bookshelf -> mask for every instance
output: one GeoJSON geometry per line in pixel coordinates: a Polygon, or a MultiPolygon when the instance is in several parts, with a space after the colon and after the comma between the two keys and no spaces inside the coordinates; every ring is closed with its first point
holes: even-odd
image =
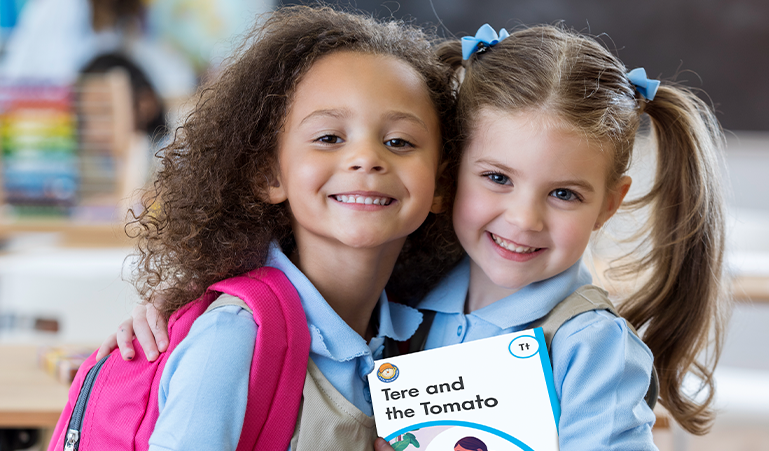
{"type": "Polygon", "coordinates": [[[133,102],[129,77],[125,70],[117,69],[104,74],[87,74],[70,86],[52,86],[43,84],[11,85],[0,86],[0,124],[2,128],[2,173],[4,177],[0,189],[4,206],[0,212],[0,240],[6,240],[20,234],[39,233],[58,234],[60,245],[82,247],[128,247],[132,243],[123,230],[124,218],[134,192],[143,185],[149,171],[149,158],[148,140],[142,140],[134,130],[133,102]]]}

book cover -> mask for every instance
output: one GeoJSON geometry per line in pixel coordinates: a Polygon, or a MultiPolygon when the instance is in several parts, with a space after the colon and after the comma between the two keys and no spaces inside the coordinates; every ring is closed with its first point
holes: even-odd
{"type": "Polygon", "coordinates": [[[551,366],[542,329],[538,328],[376,361],[374,372],[368,375],[378,434],[389,442],[396,451],[410,450],[439,451],[485,450],[492,451],[557,451],[560,410],[554,386],[551,366]]]}

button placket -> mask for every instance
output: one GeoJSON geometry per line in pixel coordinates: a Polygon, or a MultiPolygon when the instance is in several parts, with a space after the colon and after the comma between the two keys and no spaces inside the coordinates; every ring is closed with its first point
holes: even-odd
{"type": "Polygon", "coordinates": [[[466,316],[460,315],[458,318],[458,324],[456,330],[456,338],[458,343],[461,343],[463,341],[468,329],[466,316]]]}

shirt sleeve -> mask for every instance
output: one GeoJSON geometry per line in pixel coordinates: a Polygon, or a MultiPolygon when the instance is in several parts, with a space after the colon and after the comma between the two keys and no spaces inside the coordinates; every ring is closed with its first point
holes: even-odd
{"type": "Polygon", "coordinates": [[[236,450],[245,415],[250,367],[254,350],[257,327],[251,314],[237,306],[223,306],[201,315],[194,323],[188,335],[171,354],[162,374],[158,399],[160,412],[155,429],[150,439],[150,451],[183,450],[236,450]]]}
{"type": "Polygon", "coordinates": [[[618,318],[605,311],[592,311],[581,314],[565,323],[555,335],[552,343],[553,369],[557,395],[561,403],[561,415],[559,427],[559,442],[561,451],[583,450],[590,449],[638,451],[657,449],[653,442],[651,430],[656,417],[644,399],[650,382],[653,360],[651,352],[641,340],[630,331],[624,319],[618,318]]]}

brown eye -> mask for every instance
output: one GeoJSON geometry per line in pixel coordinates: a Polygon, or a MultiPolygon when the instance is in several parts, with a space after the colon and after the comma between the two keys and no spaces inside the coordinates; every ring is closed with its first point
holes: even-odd
{"type": "Polygon", "coordinates": [[[326,144],[338,144],[344,141],[339,136],[333,135],[325,135],[315,140],[317,141],[326,144]]]}
{"type": "Polygon", "coordinates": [[[385,146],[400,148],[404,147],[411,146],[411,143],[403,139],[397,138],[386,140],[384,144],[387,145],[385,146]]]}

